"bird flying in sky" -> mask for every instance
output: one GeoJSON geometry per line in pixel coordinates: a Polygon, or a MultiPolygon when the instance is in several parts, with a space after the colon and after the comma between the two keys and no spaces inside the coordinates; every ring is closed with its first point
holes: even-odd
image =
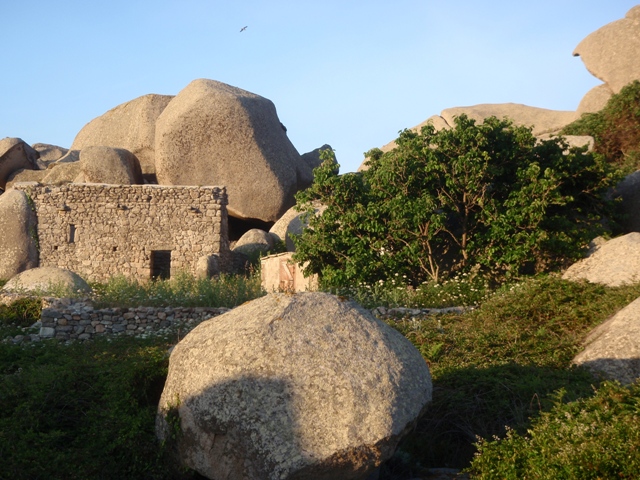
{"type": "Polygon", "coordinates": [[[245,26],[241,28],[240,33],[246,30],[247,28],[247,26],[245,26]]]}

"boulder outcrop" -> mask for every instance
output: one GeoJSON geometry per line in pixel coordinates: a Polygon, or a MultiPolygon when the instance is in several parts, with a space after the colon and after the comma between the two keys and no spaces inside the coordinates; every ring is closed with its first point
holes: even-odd
{"type": "Polygon", "coordinates": [[[21,272],[38,266],[38,255],[36,235],[36,217],[24,192],[14,190],[10,190],[0,196],[0,245],[0,279],[10,279],[21,272]]]}
{"type": "MultiPolygon", "coordinates": [[[[517,126],[533,127],[531,132],[536,136],[558,133],[562,128],[580,117],[577,112],[552,110],[512,103],[502,104],[481,104],[472,106],[448,108],[442,111],[440,115],[434,115],[418,125],[409,129],[419,133],[425,125],[432,124],[437,131],[452,128],[455,124],[455,118],[463,114],[474,120],[479,124],[489,117],[494,116],[500,119],[508,118],[517,126]]],[[[384,153],[396,148],[395,139],[380,148],[384,153]]],[[[368,169],[366,158],[357,170],[361,171],[368,169]]]]}
{"type": "Polygon", "coordinates": [[[250,229],[242,235],[240,239],[234,245],[233,251],[240,253],[250,258],[260,253],[265,253],[273,249],[276,240],[265,231],[260,229],[250,229]]]}
{"type": "MultiPolygon", "coordinates": [[[[276,240],[285,242],[286,249],[290,252],[295,252],[295,244],[292,238],[292,235],[300,235],[308,225],[308,222],[303,220],[305,213],[297,211],[295,205],[285,213],[271,228],[269,232],[276,240]]],[[[314,206],[316,216],[317,215],[321,215],[326,207],[318,203],[314,205],[314,206]]]]}
{"type": "Polygon", "coordinates": [[[584,280],[609,286],[616,286],[634,283],[640,281],[640,233],[634,232],[612,239],[595,248],[588,257],[577,262],[566,270],[562,278],[569,280],[584,280]]]}
{"type": "Polygon", "coordinates": [[[155,136],[156,173],[159,185],[226,185],[229,198],[229,215],[243,219],[256,219],[266,222],[274,222],[293,204],[300,170],[308,167],[289,140],[279,120],[273,103],[267,99],[235,87],[211,80],[199,79],[190,83],[169,103],[157,120],[155,136]]]}
{"type": "Polygon", "coordinates": [[[106,146],[128,150],[137,157],[144,175],[155,175],[155,133],[156,121],[174,96],[149,94],[137,98],[117,106],[96,118],[83,127],[74,139],[71,149],[81,150],[91,146],[106,146]]]}
{"type": "Polygon", "coordinates": [[[12,173],[7,179],[5,189],[8,190],[12,188],[13,184],[21,182],[42,182],[49,172],[48,170],[41,170],[21,169],[12,173]]]}
{"type": "Polygon", "coordinates": [[[613,94],[610,88],[606,84],[602,84],[591,89],[581,100],[577,110],[577,114],[581,115],[585,113],[594,113],[603,109],[613,94]]]}
{"type": "Polygon", "coordinates": [[[202,323],[177,344],[171,353],[168,377],[161,397],[156,425],[159,438],[166,439],[170,429],[167,418],[181,429],[176,447],[184,463],[208,478],[241,479],[362,479],[393,453],[400,439],[413,425],[431,399],[432,387],[429,369],[420,354],[405,337],[355,304],[325,293],[271,294],[243,305],[223,315],[202,323]]]}
{"type": "Polygon", "coordinates": [[[609,379],[617,380],[624,384],[630,384],[640,377],[640,297],[620,311],[615,315],[592,331],[585,341],[585,349],[574,358],[573,363],[589,368],[596,374],[600,374],[609,379]]]}
{"type": "Polygon", "coordinates": [[[36,143],[31,147],[38,152],[39,156],[38,160],[38,164],[42,169],[46,169],[49,164],[58,160],[68,153],[68,149],[54,145],[40,143],[36,143]]]}
{"type": "Polygon", "coordinates": [[[301,190],[309,187],[313,182],[313,170],[319,166],[322,162],[321,156],[321,152],[325,150],[332,150],[331,146],[327,144],[323,145],[323,146],[301,155],[302,164],[305,166],[298,171],[298,189],[301,190]]]}
{"type": "Polygon", "coordinates": [[[92,146],[84,148],[80,152],[80,169],[82,176],[83,183],[98,183],[128,185],[135,184],[143,184],[143,179],[140,164],[136,156],[132,153],[125,149],[100,146],[92,146]]]}
{"type": "Polygon", "coordinates": [[[26,270],[11,278],[3,287],[2,291],[12,293],[37,292],[74,293],[89,293],[91,290],[90,286],[77,274],[68,270],[55,267],[39,267],[26,270]]]}
{"type": "Polygon", "coordinates": [[[50,165],[45,176],[43,178],[41,183],[46,184],[60,185],[61,184],[74,182],[77,177],[81,174],[80,161],[76,161],[74,162],[57,162],[50,165]]]}
{"type": "Polygon", "coordinates": [[[617,93],[626,85],[635,80],[640,80],[640,63],[638,59],[640,48],[640,4],[629,10],[624,18],[610,23],[593,32],[580,42],[573,52],[574,56],[580,56],[588,71],[596,77],[604,82],[613,93],[617,93]]]}
{"type": "Polygon", "coordinates": [[[446,109],[441,112],[441,117],[446,121],[448,125],[453,126],[455,117],[464,114],[479,123],[483,122],[485,118],[494,116],[500,119],[507,117],[511,120],[518,126],[532,126],[534,135],[557,132],[564,127],[578,118],[577,113],[572,111],[563,111],[553,110],[512,103],[506,103],[502,104],[482,104],[466,107],[458,107],[446,109]]]}
{"type": "Polygon", "coordinates": [[[37,161],[39,157],[39,153],[19,138],[6,137],[0,140],[0,189],[5,189],[7,180],[11,174],[21,169],[27,169],[38,170],[39,168],[37,161]]]}

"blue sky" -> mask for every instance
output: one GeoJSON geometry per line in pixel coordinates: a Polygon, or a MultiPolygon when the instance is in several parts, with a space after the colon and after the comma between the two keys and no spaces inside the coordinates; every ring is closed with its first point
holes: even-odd
{"type": "Polygon", "coordinates": [[[357,170],[365,151],[395,139],[399,130],[413,126],[446,108],[484,103],[512,102],[559,110],[575,110],[582,96],[601,81],[590,75],[579,58],[572,57],[572,51],[583,38],[605,24],[622,18],[638,1],[614,0],[565,0],[525,2],[508,1],[420,0],[319,1],[113,0],[106,2],[59,0],[0,0],[2,68],[0,72],[0,137],[19,137],[31,144],[39,142],[69,147],[78,131],[88,122],[119,104],[148,93],[176,94],[195,78],[215,79],[272,99],[293,143],[301,154],[327,143],[334,147],[342,172],[357,170]]]}

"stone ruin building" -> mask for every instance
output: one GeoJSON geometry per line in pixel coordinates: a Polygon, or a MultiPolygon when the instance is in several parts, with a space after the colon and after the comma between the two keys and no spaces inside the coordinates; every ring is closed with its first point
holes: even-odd
{"type": "Polygon", "coordinates": [[[220,187],[137,185],[72,184],[57,186],[31,183],[15,184],[14,188],[24,191],[32,201],[37,218],[37,238],[39,246],[39,263],[41,267],[50,266],[71,270],[91,281],[104,281],[118,275],[143,280],[154,278],[168,278],[181,271],[198,274],[203,265],[216,265],[218,269],[225,270],[230,263],[226,188],[220,187]]]}

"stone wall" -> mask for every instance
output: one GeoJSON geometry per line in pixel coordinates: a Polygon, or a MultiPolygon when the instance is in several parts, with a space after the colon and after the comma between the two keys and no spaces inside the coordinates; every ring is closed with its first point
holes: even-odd
{"type": "MultiPolygon", "coordinates": [[[[26,343],[49,339],[56,339],[60,341],[89,340],[105,336],[134,336],[139,337],[164,336],[173,341],[177,341],[203,321],[227,312],[229,308],[199,307],[146,307],[124,308],[96,308],[87,300],[78,299],[45,297],[42,301],[41,321],[29,328],[25,328],[23,334],[2,340],[13,343],[26,343]]],[[[25,298],[21,295],[0,293],[0,304],[8,305],[20,298],[25,298]]]]}
{"type": "Polygon", "coordinates": [[[106,335],[132,335],[142,337],[153,335],[164,335],[169,336],[182,337],[201,322],[230,310],[225,308],[185,307],[169,307],[163,308],[147,307],[125,308],[110,308],[96,309],[88,303],[78,302],[66,305],[56,302],[42,309],[40,329],[38,335],[41,339],[54,338],[61,340],[87,340],[106,335]]]}
{"type": "Polygon", "coordinates": [[[40,266],[53,266],[73,271],[90,281],[103,281],[118,275],[144,280],[156,277],[165,278],[180,271],[195,273],[198,258],[218,254],[221,268],[225,269],[230,260],[227,213],[227,195],[224,187],[136,185],[72,184],[58,186],[45,186],[35,183],[17,183],[14,188],[25,191],[33,202],[38,219],[38,233],[40,266]]]}

